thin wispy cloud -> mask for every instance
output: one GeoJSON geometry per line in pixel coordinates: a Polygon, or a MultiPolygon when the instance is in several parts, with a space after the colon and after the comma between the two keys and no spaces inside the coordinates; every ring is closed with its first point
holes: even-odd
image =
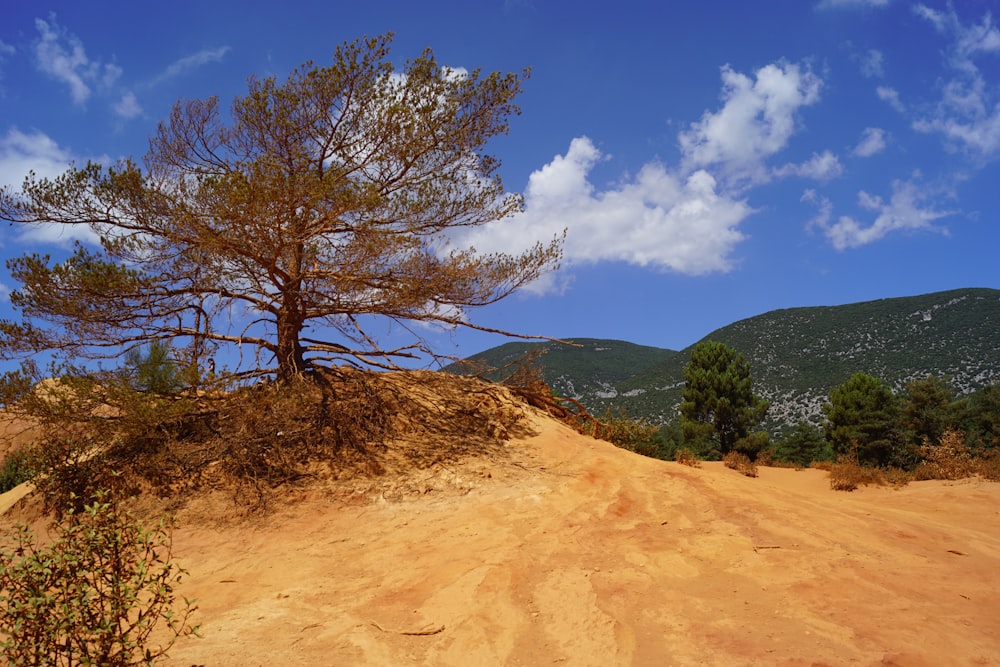
{"type": "Polygon", "coordinates": [[[130,91],[125,93],[113,107],[115,113],[119,118],[127,120],[140,116],[142,113],[142,109],[134,93],[130,91]]]}
{"type": "Polygon", "coordinates": [[[905,112],[905,107],[900,98],[898,91],[890,87],[884,86],[880,86],[876,88],[876,93],[879,98],[880,99],[890,105],[892,108],[901,113],[905,112]]]}
{"type": "Polygon", "coordinates": [[[84,105],[90,97],[94,85],[107,88],[113,85],[122,74],[122,68],[112,63],[103,63],[89,59],[80,39],[60,26],[53,15],[48,20],[36,19],[35,26],[39,36],[34,43],[34,54],[39,70],[67,86],[72,100],[77,105],[84,105]]]}
{"type": "Polygon", "coordinates": [[[1000,88],[985,77],[976,63],[977,58],[1000,58],[1000,32],[989,13],[985,14],[978,23],[963,24],[951,6],[947,11],[939,11],[921,4],[914,7],[914,14],[926,20],[936,31],[950,38],[947,60],[955,75],[943,84],[941,98],[934,112],[913,122],[913,128],[919,132],[938,133],[955,146],[963,148],[980,157],[992,157],[1000,152],[1000,88]]]}
{"type": "Polygon", "coordinates": [[[859,57],[860,72],[867,78],[882,78],[885,74],[885,67],[884,56],[881,51],[874,49],[870,49],[859,57]]]}
{"type": "Polygon", "coordinates": [[[774,170],[773,174],[777,177],[786,177],[793,176],[821,181],[829,181],[842,175],[844,170],[837,156],[828,150],[821,153],[814,153],[810,159],[801,163],[789,163],[774,170]]]}
{"type": "Polygon", "coordinates": [[[889,5],[890,0],[822,0],[815,6],[819,9],[854,9],[883,8],[889,5]]]}
{"type": "Polygon", "coordinates": [[[206,49],[184,57],[172,63],[161,73],[154,78],[148,85],[154,86],[172,78],[179,76],[188,71],[193,70],[210,63],[221,62],[226,53],[231,49],[228,45],[213,49],[206,49]]]}
{"type": "Polygon", "coordinates": [[[924,187],[913,181],[896,180],[892,184],[892,194],[888,201],[864,191],[858,193],[858,207],[875,215],[874,219],[867,223],[855,217],[841,216],[832,224],[832,206],[828,200],[808,190],[802,199],[818,207],[817,216],[812,219],[808,226],[820,228],[835,249],[842,250],[864,246],[882,239],[892,233],[904,231],[934,231],[947,234],[948,229],[933,224],[936,220],[957,214],[952,210],[940,210],[935,207],[932,194],[924,187]]]}

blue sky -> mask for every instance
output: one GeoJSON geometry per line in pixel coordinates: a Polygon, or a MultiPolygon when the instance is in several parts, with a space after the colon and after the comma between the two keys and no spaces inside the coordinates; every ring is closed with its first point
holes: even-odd
{"type": "MultiPolygon", "coordinates": [[[[721,325],[779,308],[840,304],[966,287],[999,287],[1000,220],[1000,40],[995,1],[773,0],[757,2],[604,2],[537,0],[354,3],[178,1],[166,5],[129,2],[10,3],[0,23],[0,183],[18,187],[28,169],[54,177],[70,163],[144,155],[151,132],[177,99],[241,95],[249,75],[283,77],[308,58],[326,64],[337,43],[393,30],[392,60],[400,63],[431,46],[440,63],[457,68],[511,71],[533,68],[509,134],[493,143],[507,188],[526,194],[526,212],[469,238],[481,250],[517,251],[567,229],[564,266],[528,291],[469,314],[475,324],[546,336],[614,338],[671,349],[685,348],[721,325]]],[[[0,256],[61,250],[69,239],[3,228],[0,256]]],[[[461,330],[429,333],[443,354],[465,356],[505,341],[495,336],[461,330]]],[[[16,287],[4,270],[0,275],[0,318],[11,317],[5,294],[16,287]]]]}

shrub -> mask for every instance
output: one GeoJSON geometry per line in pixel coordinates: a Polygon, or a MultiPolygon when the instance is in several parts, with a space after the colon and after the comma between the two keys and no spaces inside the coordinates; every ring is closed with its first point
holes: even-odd
{"type": "Polygon", "coordinates": [[[584,426],[584,432],[596,438],[605,440],[621,448],[637,453],[655,458],[659,448],[658,436],[660,428],[641,420],[636,420],[629,418],[623,409],[616,415],[609,409],[601,421],[587,422],[584,426]]]}
{"type": "Polygon", "coordinates": [[[748,477],[757,477],[758,473],[756,464],[744,453],[736,451],[732,451],[723,456],[723,462],[726,467],[733,469],[742,474],[748,477]]]}
{"type": "Polygon", "coordinates": [[[701,467],[701,463],[692,450],[685,447],[683,447],[678,449],[675,455],[675,461],[682,464],[690,467],[699,468],[701,467]]]}
{"type": "Polygon", "coordinates": [[[830,465],[829,470],[830,485],[832,490],[852,491],[863,485],[880,485],[885,483],[885,479],[882,473],[878,468],[862,466],[858,460],[855,448],[849,454],[841,456],[838,461],[830,465]]]}
{"type": "Polygon", "coordinates": [[[69,513],[54,542],[41,547],[27,527],[20,525],[8,533],[0,555],[0,632],[7,637],[0,648],[9,665],[148,665],[165,654],[177,638],[198,633],[189,623],[194,603],[186,598],[180,613],[174,613],[175,587],[186,572],[171,561],[170,525],[162,521],[149,529],[103,492],[97,492],[81,514],[69,513]],[[164,645],[151,645],[150,636],[161,623],[167,625],[167,639],[164,645]]]}
{"type": "Polygon", "coordinates": [[[22,483],[31,479],[32,475],[31,455],[28,450],[22,448],[11,452],[4,458],[2,466],[0,469],[0,493],[8,491],[22,483]]]}
{"type": "Polygon", "coordinates": [[[980,461],[974,458],[971,450],[965,442],[964,436],[960,431],[948,430],[939,439],[937,445],[932,445],[927,442],[918,448],[919,454],[924,460],[917,468],[915,472],[916,476],[921,479],[934,479],[955,480],[973,476],[981,469],[980,461]]]}

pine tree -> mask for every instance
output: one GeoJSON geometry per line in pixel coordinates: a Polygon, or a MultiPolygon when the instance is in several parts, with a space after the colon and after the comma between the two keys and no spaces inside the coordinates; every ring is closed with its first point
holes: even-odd
{"type": "Polygon", "coordinates": [[[766,415],[770,403],[754,394],[749,365],[741,354],[721,343],[713,341],[704,341],[693,348],[690,362],[684,371],[685,386],[680,407],[682,428],[685,443],[711,456],[721,456],[733,451],[740,451],[752,457],[767,444],[767,435],[756,430],[766,415]]]}

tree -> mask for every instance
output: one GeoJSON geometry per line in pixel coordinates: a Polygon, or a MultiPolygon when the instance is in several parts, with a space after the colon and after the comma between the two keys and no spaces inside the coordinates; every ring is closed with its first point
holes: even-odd
{"type": "Polygon", "coordinates": [[[890,387],[877,378],[859,371],[842,384],[832,389],[827,403],[823,407],[827,421],[824,427],[826,438],[837,454],[849,454],[855,446],[860,464],[882,466],[900,462],[903,456],[903,437],[899,426],[900,422],[899,402],[890,387]]]}
{"type": "Polygon", "coordinates": [[[126,366],[129,372],[131,387],[137,391],[150,392],[157,394],[170,394],[175,393],[182,387],[183,383],[177,366],[171,355],[170,346],[161,341],[155,340],[149,344],[145,354],[138,348],[132,349],[126,356],[126,366]]]}
{"type": "Polygon", "coordinates": [[[247,94],[234,100],[227,124],[216,98],[178,101],[156,131],[141,165],[129,159],[107,167],[91,163],[50,180],[28,175],[19,194],[6,189],[0,193],[0,219],[28,225],[49,224],[88,228],[101,246],[78,243],[70,256],[55,264],[49,255],[30,254],[7,262],[14,278],[23,285],[9,297],[24,321],[0,321],[0,355],[10,358],[48,350],[68,356],[110,358],[154,340],[172,343],[191,365],[201,363],[214,346],[234,345],[256,351],[252,375],[273,371],[284,381],[319,363],[346,360],[392,368],[400,358],[434,354],[412,322],[481,328],[467,321],[467,310],[501,300],[558,264],[562,239],[539,243],[520,255],[484,254],[457,245],[461,231],[502,220],[522,210],[522,197],[506,193],[498,173],[499,161],[484,151],[489,140],[508,131],[510,117],[520,112],[514,102],[528,73],[468,73],[439,65],[429,49],[397,71],[388,59],[391,34],[339,45],[328,68],[305,63],[284,80],[250,78],[247,94]],[[371,324],[387,317],[413,336],[396,347],[380,345],[371,324]]]}
{"type": "Polygon", "coordinates": [[[685,386],[680,407],[682,428],[685,442],[705,450],[713,450],[720,456],[736,449],[752,457],[768,442],[766,434],[755,431],[766,415],[769,403],[753,393],[753,383],[749,367],[743,356],[721,342],[705,341],[696,345],[692,351],[691,360],[684,371],[685,386]]]}
{"type": "Polygon", "coordinates": [[[979,449],[989,449],[1000,447],[1000,383],[994,383],[978,390],[969,399],[967,412],[964,418],[966,425],[967,441],[979,449]]]}
{"type": "Polygon", "coordinates": [[[926,442],[937,443],[945,432],[957,428],[963,412],[963,402],[956,400],[954,391],[941,377],[930,376],[908,382],[902,404],[903,423],[910,435],[911,444],[920,445],[926,442]]]}
{"type": "Polygon", "coordinates": [[[777,459],[803,466],[807,466],[814,461],[819,461],[831,458],[823,432],[820,428],[807,421],[799,421],[787,435],[776,443],[774,447],[774,454],[777,459]]]}

